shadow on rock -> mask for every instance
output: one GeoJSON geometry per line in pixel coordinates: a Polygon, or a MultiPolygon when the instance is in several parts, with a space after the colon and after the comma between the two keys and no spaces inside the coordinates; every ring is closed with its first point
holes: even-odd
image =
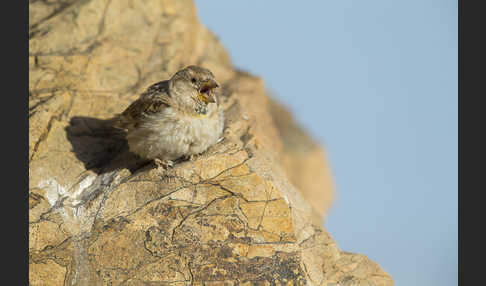
{"type": "Polygon", "coordinates": [[[107,120],[80,116],[71,118],[69,126],[65,128],[67,134],[67,138],[70,142],[76,156],[84,165],[87,170],[91,170],[99,174],[125,168],[129,169],[132,173],[149,162],[134,154],[129,151],[124,132],[110,126],[107,120]]]}

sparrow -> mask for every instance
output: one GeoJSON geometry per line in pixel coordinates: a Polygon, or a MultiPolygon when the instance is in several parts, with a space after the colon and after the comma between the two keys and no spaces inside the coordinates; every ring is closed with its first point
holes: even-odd
{"type": "Polygon", "coordinates": [[[191,158],[203,152],[218,141],[222,135],[224,124],[224,115],[223,110],[218,104],[218,100],[214,91],[219,86],[212,72],[202,67],[191,65],[176,72],[170,79],[158,82],[150,86],[132,103],[122,113],[115,117],[113,126],[125,130],[130,151],[145,159],[152,160],[159,167],[166,169],[173,166],[173,161],[180,158],[191,158]]]}

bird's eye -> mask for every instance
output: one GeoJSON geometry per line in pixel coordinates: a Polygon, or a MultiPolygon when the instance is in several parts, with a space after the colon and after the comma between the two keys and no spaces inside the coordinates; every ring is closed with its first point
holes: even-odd
{"type": "Polygon", "coordinates": [[[196,79],[195,78],[191,78],[191,82],[194,83],[196,83],[196,79]]]}

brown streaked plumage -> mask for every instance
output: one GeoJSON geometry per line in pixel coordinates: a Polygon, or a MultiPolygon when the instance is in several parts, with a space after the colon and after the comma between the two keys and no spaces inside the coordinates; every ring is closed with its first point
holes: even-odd
{"type": "Polygon", "coordinates": [[[219,86],[210,71],[204,68],[196,66],[188,66],[174,74],[170,79],[153,84],[135,101],[123,112],[116,117],[114,126],[127,130],[127,140],[131,151],[146,159],[154,160],[158,166],[166,167],[172,165],[172,160],[185,156],[192,156],[203,152],[212,145],[216,143],[222,134],[224,122],[223,110],[219,107],[214,90],[219,86]]]}

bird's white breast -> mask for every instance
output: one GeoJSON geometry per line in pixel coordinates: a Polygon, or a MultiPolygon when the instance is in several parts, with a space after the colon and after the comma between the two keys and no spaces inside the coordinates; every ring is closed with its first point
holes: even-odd
{"type": "Polygon", "coordinates": [[[224,122],[222,111],[214,110],[207,115],[196,116],[180,113],[171,108],[166,108],[161,113],[154,115],[151,119],[143,123],[143,125],[129,133],[127,137],[131,151],[149,159],[153,159],[157,158],[162,159],[173,160],[182,156],[187,156],[200,153],[204,151],[210,146],[216,143],[222,133],[224,122]]]}

